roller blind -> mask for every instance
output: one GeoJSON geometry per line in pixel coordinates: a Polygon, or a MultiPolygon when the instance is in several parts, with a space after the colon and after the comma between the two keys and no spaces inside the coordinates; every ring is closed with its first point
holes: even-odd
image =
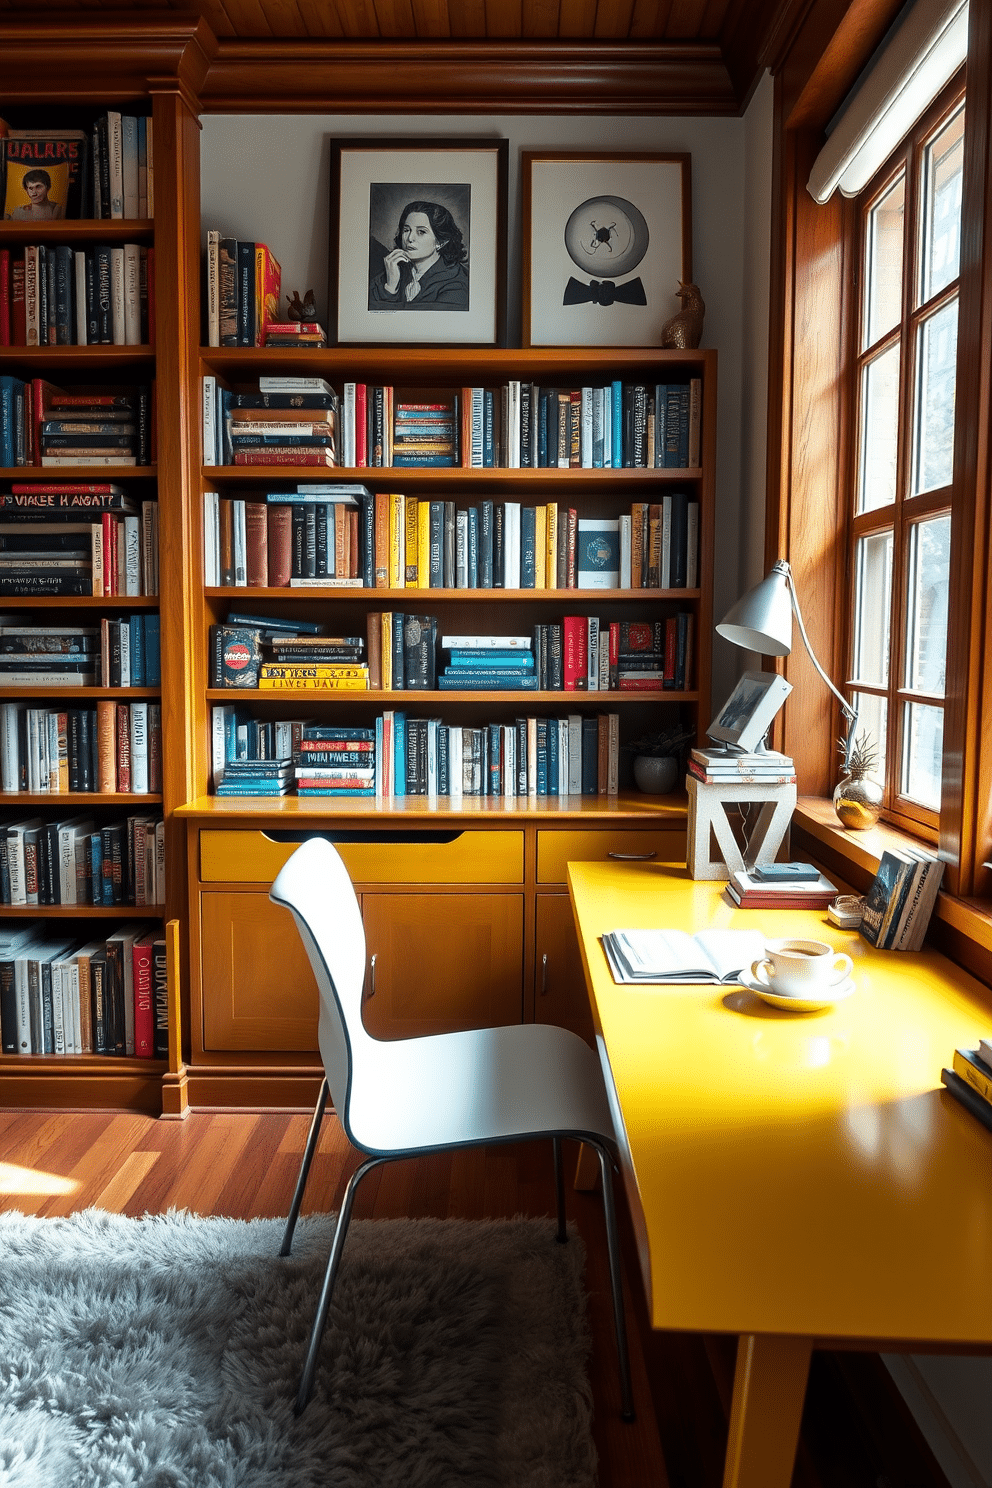
{"type": "Polygon", "coordinates": [[[967,56],[968,0],[914,0],[840,111],[827,141],[815,162],[806,188],[819,204],[825,203],[838,188],[845,197],[858,194],[934,100],[967,56]]]}

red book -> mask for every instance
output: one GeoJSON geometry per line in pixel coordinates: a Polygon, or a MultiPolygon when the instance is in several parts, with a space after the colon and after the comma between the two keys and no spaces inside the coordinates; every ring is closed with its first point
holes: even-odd
{"type": "Polygon", "coordinates": [[[367,394],[367,385],[362,383],[356,383],[355,392],[355,468],[368,468],[368,432],[367,419],[368,415],[367,394]]]}
{"type": "Polygon", "coordinates": [[[152,984],[153,947],[155,936],[151,933],[134,942],[132,948],[135,1056],[142,1058],[153,1058],[154,1038],[154,1018],[152,984]]]}
{"type": "Polygon", "coordinates": [[[11,266],[10,288],[11,344],[22,346],[26,345],[26,318],[24,268],[23,259],[15,261],[11,266]]]}
{"type": "Polygon", "coordinates": [[[588,619],[584,616],[564,616],[563,621],[563,673],[564,691],[587,690],[588,682],[588,619]]]}
{"type": "Polygon", "coordinates": [[[32,463],[41,466],[40,429],[41,423],[48,415],[52,399],[62,394],[62,389],[40,378],[33,378],[31,384],[31,404],[32,412],[29,429],[32,453],[32,463]]]}
{"type": "Polygon", "coordinates": [[[265,466],[280,465],[333,467],[336,463],[333,450],[326,448],[318,448],[302,446],[290,446],[279,448],[260,448],[235,452],[233,463],[237,466],[265,466]]]}
{"type": "Polygon", "coordinates": [[[665,661],[664,666],[666,687],[674,687],[676,675],[678,642],[678,634],[677,617],[669,616],[665,623],[665,661]]]}
{"type": "Polygon", "coordinates": [[[0,249],[0,345],[6,346],[11,344],[10,266],[10,249],[0,249]]]}
{"type": "Polygon", "coordinates": [[[292,576],[292,506],[288,504],[274,504],[267,507],[268,587],[287,587],[292,576]]]}
{"type": "Polygon", "coordinates": [[[102,596],[111,596],[115,594],[116,567],[113,559],[116,524],[113,514],[109,512],[102,512],[101,517],[102,541],[102,596]]]}
{"type": "Polygon", "coordinates": [[[246,579],[248,587],[268,587],[268,508],[265,502],[245,501],[246,579]]]}
{"type": "Polygon", "coordinates": [[[268,327],[278,319],[281,285],[281,268],[271,251],[264,243],[255,243],[255,314],[256,320],[254,342],[255,346],[264,347],[268,327]]]}

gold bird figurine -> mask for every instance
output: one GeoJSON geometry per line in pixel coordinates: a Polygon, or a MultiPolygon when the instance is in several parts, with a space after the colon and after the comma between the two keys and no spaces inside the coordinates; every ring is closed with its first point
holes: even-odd
{"type": "Polygon", "coordinates": [[[682,308],[663,325],[660,338],[661,348],[685,350],[697,348],[701,340],[705,307],[699,288],[694,284],[685,284],[680,282],[675,294],[682,300],[682,308]]]}

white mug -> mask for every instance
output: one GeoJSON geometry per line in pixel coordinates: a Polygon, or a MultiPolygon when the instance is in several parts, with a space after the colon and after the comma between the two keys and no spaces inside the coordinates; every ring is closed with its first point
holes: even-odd
{"type": "Polygon", "coordinates": [[[785,938],[766,942],[766,957],[753,963],[750,969],[750,979],[778,994],[797,997],[815,996],[838,986],[850,976],[854,964],[849,956],[820,941],[795,938],[785,938]]]}

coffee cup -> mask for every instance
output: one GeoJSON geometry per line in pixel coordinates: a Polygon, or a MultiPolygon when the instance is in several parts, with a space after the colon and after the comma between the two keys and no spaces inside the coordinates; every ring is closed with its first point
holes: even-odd
{"type": "Polygon", "coordinates": [[[821,941],[796,938],[783,938],[766,942],[766,957],[754,962],[750,969],[750,977],[756,983],[781,996],[808,997],[822,995],[839,986],[850,976],[853,967],[852,958],[821,941]]]}

